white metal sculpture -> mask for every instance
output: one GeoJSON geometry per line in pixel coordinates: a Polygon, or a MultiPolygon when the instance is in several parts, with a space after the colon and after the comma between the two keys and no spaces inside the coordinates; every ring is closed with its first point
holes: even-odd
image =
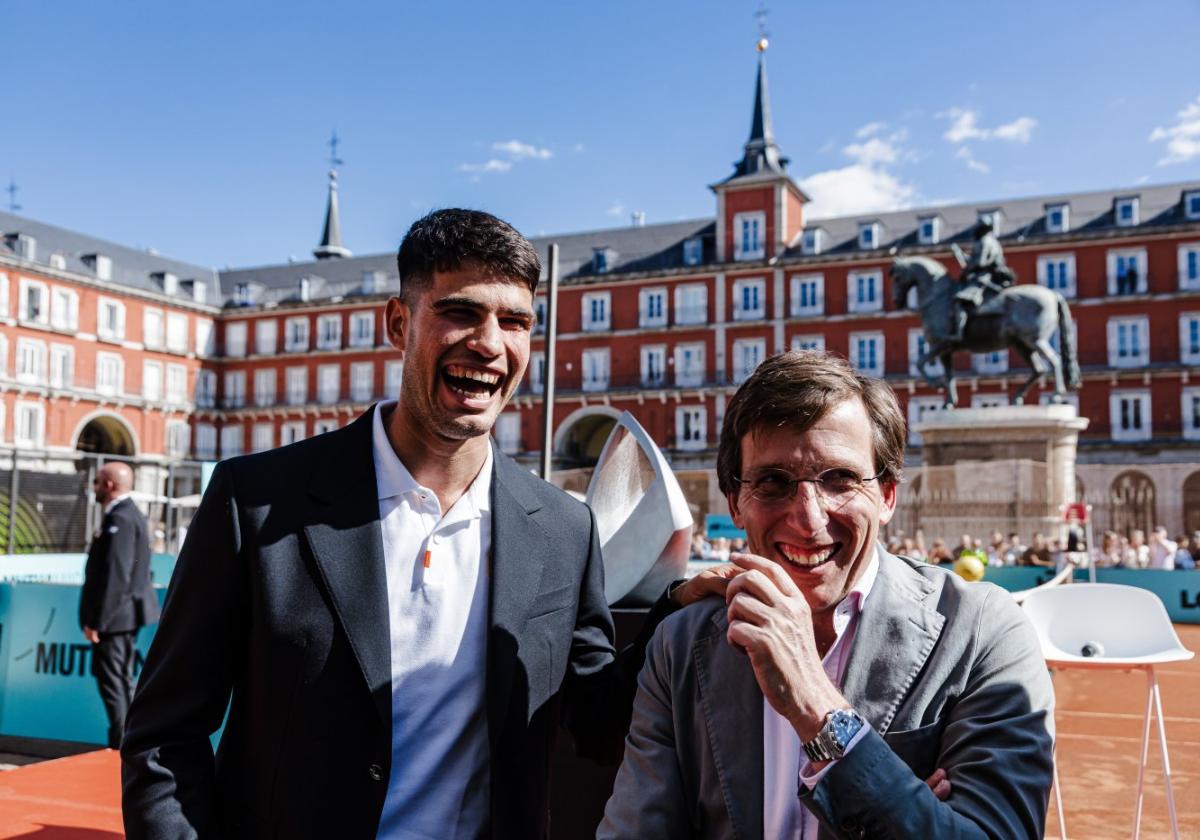
{"type": "Polygon", "coordinates": [[[629,607],[652,605],[671,581],[685,576],[688,560],[693,519],[685,496],[666,459],[649,435],[629,412],[624,412],[605,444],[588,487],[586,501],[595,514],[604,559],[606,597],[610,606],[629,607]]]}

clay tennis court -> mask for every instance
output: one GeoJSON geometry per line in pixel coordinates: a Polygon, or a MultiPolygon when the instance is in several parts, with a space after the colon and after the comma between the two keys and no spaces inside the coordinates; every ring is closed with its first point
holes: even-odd
{"type": "MultiPolygon", "coordinates": [[[[1112,673],[1100,671],[1068,671],[1056,676],[1060,771],[1069,837],[1084,839],[1129,837],[1131,833],[1137,762],[1145,697],[1145,678],[1139,673],[1112,673]]],[[[114,840],[122,836],[117,754],[107,750],[43,762],[0,773],[0,838],[35,838],[39,840],[114,840]]],[[[1181,837],[1200,837],[1200,798],[1193,789],[1200,778],[1200,658],[1158,671],[1169,740],[1181,837]]],[[[1157,742],[1152,734],[1141,835],[1147,839],[1171,836],[1157,742]]],[[[1175,626],[1185,646],[1200,653],[1200,625],[1175,626]]],[[[1047,837],[1061,836],[1052,806],[1047,827],[1047,837]]]]}

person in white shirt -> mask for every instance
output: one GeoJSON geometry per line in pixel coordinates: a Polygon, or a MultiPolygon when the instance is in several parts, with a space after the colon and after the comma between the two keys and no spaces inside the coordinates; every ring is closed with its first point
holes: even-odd
{"type": "Polygon", "coordinates": [[[1151,569],[1170,570],[1175,569],[1175,556],[1178,546],[1176,542],[1169,539],[1167,529],[1160,525],[1153,530],[1150,537],[1148,549],[1148,562],[1146,567],[1151,569]]]}

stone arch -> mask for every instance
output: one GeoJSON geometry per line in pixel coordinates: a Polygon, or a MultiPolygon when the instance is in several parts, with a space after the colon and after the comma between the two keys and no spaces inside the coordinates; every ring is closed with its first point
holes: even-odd
{"type": "Polygon", "coordinates": [[[594,466],[608,437],[620,416],[620,412],[608,406],[587,406],[576,410],[560,423],[555,433],[553,448],[555,458],[566,468],[573,468],[594,466]]]}
{"type": "Polygon", "coordinates": [[[88,415],[80,421],[73,436],[74,448],[84,452],[132,457],[138,455],[139,447],[136,434],[128,422],[119,416],[108,412],[97,411],[88,415]]]}
{"type": "Polygon", "coordinates": [[[1191,474],[1184,480],[1182,488],[1183,506],[1183,517],[1184,533],[1191,534],[1200,530],[1200,470],[1191,474]]]}
{"type": "Polygon", "coordinates": [[[1141,530],[1148,535],[1157,522],[1156,501],[1156,491],[1153,481],[1144,473],[1134,470],[1129,470],[1118,475],[1110,486],[1111,522],[1113,531],[1128,537],[1134,529],[1141,530]]]}

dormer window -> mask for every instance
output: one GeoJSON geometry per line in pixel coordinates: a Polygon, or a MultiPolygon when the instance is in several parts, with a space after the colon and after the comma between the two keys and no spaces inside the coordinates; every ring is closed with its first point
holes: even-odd
{"type": "Polygon", "coordinates": [[[604,274],[611,270],[616,260],[616,254],[615,250],[606,246],[594,249],[593,262],[593,271],[597,274],[604,274]]]}
{"type": "Polygon", "coordinates": [[[1135,196],[1116,198],[1114,202],[1114,219],[1117,226],[1122,227],[1136,226],[1139,222],[1139,198],[1135,196]]]}
{"type": "Polygon", "coordinates": [[[27,234],[17,232],[6,235],[9,246],[17,256],[28,261],[36,261],[36,238],[27,234]]]}
{"type": "Polygon", "coordinates": [[[733,220],[734,259],[739,261],[764,259],[765,255],[765,213],[761,211],[745,212],[735,214],[733,220]]]}
{"type": "Polygon", "coordinates": [[[197,280],[193,280],[192,285],[192,296],[194,301],[204,303],[207,298],[207,284],[203,281],[197,280]]]}
{"type": "Polygon", "coordinates": [[[362,272],[361,279],[361,292],[364,294],[376,294],[383,291],[384,279],[384,272],[376,270],[367,270],[362,272]]]}
{"type": "Polygon", "coordinates": [[[51,268],[59,270],[66,270],[66,259],[64,255],[60,253],[55,253],[50,255],[49,260],[49,264],[51,268]]]}
{"type": "Polygon", "coordinates": [[[696,266],[701,264],[703,257],[703,245],[701,237],[693,237],[683,241],[683,262],[685,266],[696,266]]]}
{"type": "Polygon", "coordinates": [[[979,222],[990,222],[994,235],[1000,236],[1002,232],[1003,213],[997,209],[986,210],[979,211],[977,218],[979,222]]]}
{"type": "Polygon", "coordinates": [[[879,222],[863,222],[859,223],[858,236],[858,245],[860,249],[867,250],[874,249],[879,247],[879,222]]]}
{"type": "Polygon", "coordinates": [[[941,225],[941,219],[937,216],[928,216],[919,218],[918,233],[918,243],[924,245],[931,245],[936,244],[940,241],[941,225]]]}
{"type": "Polygon", "coordinates": [[[1190,220],[1200,220],[1200,190],[1189,191],[1183,194],[1183,204],[1185,217],[1190,220]]]}
{"type": "Polygon", "coordinates": [[[1046,205],[1046,231],[1049,233],[1065,233],[1070,230],[1069,205],[1065,203],[1046,205]]]}
{"type": "Polygon", "coordinates": [[[804,230],[802,237],[802,251],[806,254],[813,255],[820,254],[823,250],[824,245],[825,231],[821,228],[809,228],[804,230]]]}
{"type": "Polygon", "coordinates": [[[312,287],[311,279],[307,277],[301,277],[298,282],[298,293],[299,299],[303,302],[307,302],[311,299],[312,287]]]}
{"type": "Polygon", "coordinates": [[[242,282],[235,285],[234,296],[236,304],[240,306],[248,306],[252,304],[252,299],[250,287],[248,283],[242,282]]]}
{"type": "Polygon", "coordinates": [[[112,262],[110,257],[96,253],[82,255],[82,260],[86,266],[90,268],[100,280],[112,280],[112,262]]]}
{"type": "Polygon", "coordinates": [[[173,296],[178,293],[178,277],[170,272],[154,272],[150,276],[161,285],[164,295],[173,296]]]}

